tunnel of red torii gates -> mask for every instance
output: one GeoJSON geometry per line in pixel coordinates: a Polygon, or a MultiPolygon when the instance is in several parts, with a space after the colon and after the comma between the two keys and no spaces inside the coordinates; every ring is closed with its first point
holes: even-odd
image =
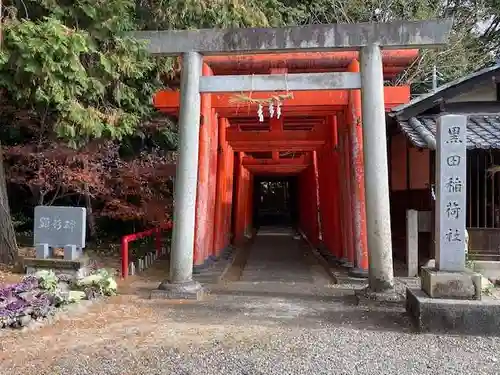
{"type": "MultiPolygon", "coordinates": [[[[195,237],[193,253],[195,265],[201,265],[212,257],[217,257],[229,244],[240,245],[255,232],[254,218],[257,181],[278,180],[294,181],[294,205],[297,215],[297,227],[314,246],[323,246],[336,257],[343,260],[361,274],[366,273],[368,268],[361,105],[361,89],[347,90],[299,91],[290,92],[201,93],[201,101],[198,178],[196,204],[195,237]],[[276,106],[271,117],[267,102],[263,107],[263,122],[258,117],[259,100],[274,97],[282,97],[279,117],[276,106]]],[[[330,52],[213,56],[204,56],[202,76],[336,72],[359,72],[358,51],[346,52],[330,52]]],[[[418,50],[384,50],[382,54],[384,79],[389,80],[408,67],[418,57],[418,50]]],[[[154,105],[161,111],[177,117],[179,109],[179,90],[164,90],[155,94],[154,105]]],[[[384,86],[385,110],[410,101],[410,86],[384,86]]]]}

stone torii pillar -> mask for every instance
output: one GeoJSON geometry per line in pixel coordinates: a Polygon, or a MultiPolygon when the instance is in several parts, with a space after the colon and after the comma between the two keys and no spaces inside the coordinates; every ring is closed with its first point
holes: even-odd
{"type": "Polygon", "coordinates": [[[453,20],[407,22],[318,25],[269,29],[219,29],[135,32],[132,37],[149,42],[148,51],[156,55],[183,55],[183,65],[181,78],[180,129],[180,149],[175,191],[174,227],[171,255],[171,271],[169,280],[161,284],[157,292],[172,297],[199,296],[201,289],[200,285],[192,281],[193,244],[198,158],[198,139],[200,104],[200,92],[297,91],[301,90],[362,89],[363,142],[364,150],[367,236],[369,259],[369,289],[365,292],[377,295],[386,292],[393,293],[393,276],[387,155],[381,48],[397,49],[406,48],[433,48],[447,44],[453,20]],[[200,78],[202,60],[201,55],[215,55],[325,51],[334,49],[360,51],[361,73],[315,73],[283,75],[217,76],[200,78]]]}
{"type": "Polygon", "coordinates": [[[152,297],[183,298],[199,298],[203,292],[201,285],[192,279],[193,269],[193,250],[195,234],[195,224],[197,189],[200,116],[201,102],[199,84],[202,68],[202,55],[196,52],[182,53],[181,89],[179,123],[179,152],[176,175],[174,195],[174,221],[170,259],[170,277],[159,285],[158,289],[152,292],[152,297]]]}
{"type": "Polygon", "coordinates": [[[384,92],[383,65],[380,45],[374,43],[361,48],[360,59],[361,89],[363,124],[363,142],[364,156],[367,233],[369,265],[369,284],[371,292],[381,292],[394,289],[393,274],[392,245],[388,175],[387,143],[384,92]]]}

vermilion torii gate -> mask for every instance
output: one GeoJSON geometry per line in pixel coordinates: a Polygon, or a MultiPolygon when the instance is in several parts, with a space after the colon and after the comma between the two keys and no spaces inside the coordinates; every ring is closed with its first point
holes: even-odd
{"type": "Polygon", "coordinates": [[[170,278],[159,286],[158,293],[173,298],[201,295],[202,287],[192,280],[193,252],[195,226],[200,120],[200,93],[235,92],[361,89],[367,236],[369,260],[369,292],[384,292],[393,290],[393,274],[387,156],[382,49],[408,49],[437,47],[447,44],[452,24],[451,20],[432,21],[321,25],[311,25],[300,27],[257,29],[215,29],[184,31],[151,31],[135,33],[135,37],[149,42],[149,51],[154,54],[182,56],[181,91],[179,121],[179,154],[175,186],[174,228],[172,241],[170,278]],[[201,76],[204,56],[215,55],[332,51],[360,51],[360,67],[359,72],[270,75],[201,76]]]}

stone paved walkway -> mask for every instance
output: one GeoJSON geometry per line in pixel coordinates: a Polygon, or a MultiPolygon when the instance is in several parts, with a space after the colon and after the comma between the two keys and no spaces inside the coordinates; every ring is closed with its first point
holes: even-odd
{"type": "Polygon", "coordinates": [[[319,265],[305,242],[294,238],[293,233],[282,229],[273,231],[265,229],[258,233],[249,251],[249,256],[240,280],[242,282],[258,282],[263,283],[268,282],[291,283],[320,283],[327,284],[331,281],[326,273],[319,265]]]}

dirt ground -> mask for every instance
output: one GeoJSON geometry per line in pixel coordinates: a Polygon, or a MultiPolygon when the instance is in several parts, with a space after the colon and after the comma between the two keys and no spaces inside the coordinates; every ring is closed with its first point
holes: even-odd
{"type": "MultiPolygon", "coordinates": [[[[165,323],[165,315],[157,313],[163,311],[162,306],[167,310],[172,306],[193,303],[189,301],[153,301],[148,299],[149,294],[166,276],[168,262],[159,259],[154,265],[139,276],[131,276],[126,281],[118,279],[119,295],[94,302],[86,301],[72,305],[65,311],[58,312],[55,318],[30,327],[19,330],[8,329],[0,331],[0,368],[8,368],[21,375],[26,364],[41,371],[48,370],[57,359],[70,355],[76,351],[81,355],[92,356],[97,346],[113,345],[117,347],[124,343],[140,350],[150,345],[154,345],[154,341],[161,332],[160,326],[165,323]]],[[[5,268],[0,271],[0,284],[17,282],[23,275],[15,272],[11,269],[5,268]]],[[[189,330],[181,335],[168,335],[170,340],[178,340],[178,346],[182,346],[186,340],[200,340],[200,332],[189,333],[189,330]]],[[[112,268],[119,268],[119,258],[113,257],[102,258],[94,255],[90,257],[103,267],[112,268]]],[[[204,335],[210,335],[212,330],[203,329],[204,335]]],[[[164,328],[169,330],[173,327],[169,325],[164,328]]],[[[184,327],[179,327],[180,331],[185,331],[184,327]]],[[[213,330],[218,331],[220,326],[213,330]]]]}
{"type": "Polygon", "coordinates": [[[57,320],[34,329],[0,331],[0,374],[21,375],[72,375],[209,374],[351,374],[376,375],[437,374],[496,374],[496,361],[500,343],[495,339],[414,334],[402,310],[368,310],[354,306],[345,298],[335,298],[324,302],[310,296],[297,297],[242,295],[223,294],[209,295],[203,302],[183,301],[147,300],[142,293],[145,289],[154,288],[161,279],[160,266],[146,277],[136,277],[120,287],[121,295],[91,304],[79,304],[70,312],[61,314],[57,320]]]}

